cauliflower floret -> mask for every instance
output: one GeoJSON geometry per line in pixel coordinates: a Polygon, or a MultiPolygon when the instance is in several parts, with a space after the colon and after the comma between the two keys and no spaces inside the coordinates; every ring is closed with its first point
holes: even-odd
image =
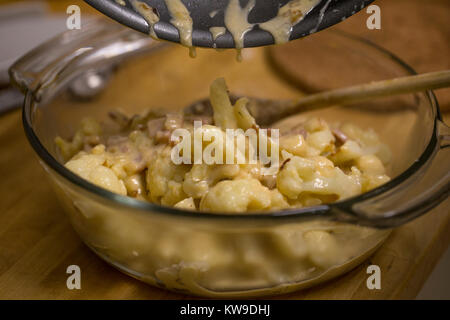
{"type": "Polygon", "coordinates": [[[355,141],[351,140],[347,140],[339,149],[336,154],[333,155],[329,158],[337,165],[346,163],[347,162],[354,160],[362,156],[363,155],[363,151],[359,144],[355,141]]]}
{"type": "Polygon", "coordinates": [[[385,173],[385,168],[382,163],[380,159],[374,155],[365,155],[360,157],[355,161],[358,168],[360,170],[364,173],[377,175],[381,175],[385,173]]]}
{"type": "Polygon", "coordinates": [[[357,194],[361,192],[360,173],[356,170],[352,170],[351,174],[347,175],[339,168],[332,165],[331,161],[326,161],[322,156],[314,159],[310,159],[293,156],[285,165],[279,173],[277,177],[277,186],[281,193],[290,199],[296,199],[304,192],[323,195],[336,195],[340,199],[346,198],[357,194]]]}
{"type": "Polygon", "coordinates": [[[328,232],[324,230],[312,230],[305,233],[303,237],[309,250],[308,251],[311,259],[314,264],[320,267],[324,268],[328,268],[331,266],[339,264],[344,262],[345,255],[340,252],[340,248],[334,237],[328,232]]]}
{"type": "Polygon", "coordinates": [[[185,174],[187,173],[190,167],[189,165],[176,165],[171,161],[170,154],[171,149],[168,147],[160,151],[150,164],[148,170],[146,180],[149,193],[149,198],[154,202],[172,206],[188,197],[184,191],[182,185],[185,174]]]}
{"type": "Polygon", "coordinates": [[[199,164],[197,165],[193,165],[192,169],[186,174],[183,183],[183,190],[187,195],[196,199],[204,196],[208,191],[210,187],[214,185],[219,181],[236,177],[240,171],[239,165],[234,164],[226,165],[222,165],[212,166],[204,164],[199,164]]]}
{"type": "Polygon", "coordinates": [[[307,156],[308,152],[308,147],[306,142],[303,136],[301,135],[291,135],[287,136],[284,136],[280,137],[280,149],[285,150],[290,153],[294,155],[301,156],[307,156]]]}
{"type": "Polygon", "coordinates": [[[316,151],[310,150],[310,155],[319,155],[325,152],[330,152],[334,151],[334,146],[335,138],[330,129],[328,125],[323,119],[317,118],[312,118],[306,122],[304,126],[308,133],[306,139],[308,146],[313,148],[316,151]]]}
{"type": "Polygon", "coordinates": [[[99,143],[99,137],[102,131],[100,124],[95,120],[91,118],[86,118],[81,121],[80,129],[76,132],[71,141],[67,141],[60,137],[59,136],[55,138],[55,143],[58,147],[61,154],[64,160],[68,160],[71,158],[86,146],[99,143]]]}
{"type": "Polygon", "coordinates": [[[356,141],[361,147],[364,151],[364,154],[374,154],[381,160],[384,165],[390,162],[392,156],[390,151],[388,147],[380,141],[378,136],[374,130],[369,128],[369,129],[364,130],[355,125],[348,123],[346,123],[339,129],[352,140],[356,141]]]}
{"type": "Polygon", "coordinates": [[[202,199],[200,205],[200,209],[205,211],[224,212],[243,212],[267,209],[273,207],[282,208],[289,207],[283,196],[276,190],[270,190],[262,185],[257,179],[239,179],[237,180],[232,180],[222,181],[216,184],[202,199]]]}
{"type": "Polygon", "coordinates": [[[127,191],[123,181],[119,179],[112,169],[105,166],[106,158],[104,153],[105,147],[102,145],[97,145],[89,154],[83,151],[79,153],[71,160],[67,162],[65,166],[71,171],[92,183],[110,191],[123,195],[127,195],[127,191]]]}

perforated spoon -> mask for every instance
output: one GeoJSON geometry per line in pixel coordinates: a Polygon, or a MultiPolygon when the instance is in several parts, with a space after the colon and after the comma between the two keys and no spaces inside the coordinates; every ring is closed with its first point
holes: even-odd
{"type": "Polygon", "coordinates": [[[217,0],[213,1],[209,0],[84,0],[89,4],[106,15],[123,24],[144,33],[148,33],[158,38],[191,46],[219,48],[235,48],[263,46],[300,38],[338,23],[361,10],[374,0],[217,0]],[[270,24],[262,24],[282,14],[289,15],[291,26],[281,23],[282,19],[270,24]],[[190,31],[189,27],[189,18],[193,24],[190,31]],[[289,6],[293,7],[292,12],[288,11],[289,6]],[[233,12],[236,17],[233,21],[233,12]]]}

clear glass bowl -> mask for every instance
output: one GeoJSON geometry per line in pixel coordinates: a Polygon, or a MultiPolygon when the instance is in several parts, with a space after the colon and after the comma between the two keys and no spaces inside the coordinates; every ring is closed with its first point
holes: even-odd
{"type": "Polygon", "coordinates": [[[298,97],[304,94],[299,88],[309,91],[321,90],[411,74],[413,70],[387,51],[364,40],[340,33],[326,31],[301,40],[302,51],[297,54],[296,65],[306,71],[294,81],[278,70],[266,48],[246,49],[243,63],[236,62],[234,51],[199,50],[197,59],[190,59],[185,48],[158,42],[119,25],[97,19],[83,26],[82,31],[67,32],[37,48],[19,60],[10,70],[11,78],[25,93],[23,120],[25,131],[44,168],[48,173],[75,229],[86,244],[101,257],[122,271],[151,284],[172,290],[204,296],[223,297],[256,296],[289,292],[330,279],[358,265],[379,247],[389,234],[389,230],[426,212],[449,195],[449,129],[441,120],[437,103],[432,91],[377,100],[344,107],[338,106],[308,113],[317,114],[329,121],[347,121],[374,128],[393,151],[393,161],[390,169],[391,181],[365,194],[339,202],[315,207],[252,215],[235,215],[196,213],[160,206],[111,193],[86,181],[67,170],[58,157],[54,141],[55,136],[71,137],[83,117],[106,118],[108,111],[119,107],[135,114],[151,108],[165,107],[169,110],[181,108],[207,96],[210,82],[218,77],[225,77],[231,90],[239,95],[278,99],[298,97]]]}

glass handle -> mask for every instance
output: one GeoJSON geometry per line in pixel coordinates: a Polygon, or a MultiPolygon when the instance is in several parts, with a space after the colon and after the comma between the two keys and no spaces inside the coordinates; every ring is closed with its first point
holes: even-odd
{"type": "Polygon", "coordinates": [[[44,92],[48,92],[49,87],[60,78],[70,79],[92,68],[97,68],[104,64],[111,64],[112,60],[119,60],[129,55],[141,53],[147,50],[162,46],[162,44],[140,33],[103,18],[91,18],[84,22],[80,30],[67,31],[38,47],[16,61],[9,71],[11,82],[24,92],[32,92],[36,101],[40,101],[44,92]],[[91,46],[82,46],[86,39],[95,40],[89,42],[96,44],[91,46]],[[68,69],[77,71],[66,75],[68,69]],[[68,64],[73,64],[73,68],[67,68],[68,64]]]}
{"type": "Polygon", "coordinates": [[[427,212],[449,197],[450,191],[450,128],[439,119],[437,122],[436,132],[430,144],[432,156],[423,165],[419,159],[416,165],[421,168],[398,186],[389,191],[361,202],[351,205],[342,205],[336,204],[338,209],[334,212],[338,220],[378,228],[390,228],[399,226],[418,217],[427,212]]]}

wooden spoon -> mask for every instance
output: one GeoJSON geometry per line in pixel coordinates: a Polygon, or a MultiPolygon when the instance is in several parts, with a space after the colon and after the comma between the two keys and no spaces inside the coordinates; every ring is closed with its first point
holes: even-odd
{"type": "MultiPolygon", "coordinates": [[[[255,119],[257,123],[263,126],[267,126],[275,122],[288,116],[302,112],[330,106],[338,104],[343,105],[351,103],[359,102],[375,98],[411,93],[448,87],[450,86],[450,70],[441,71],[403,77],[373,82],[365,84],[331,90],[305,96],[299,99],[286,101],[254,98],[249,98],[248,110],[255,119]]],[[[209,99],[204,99],[189,106],[184,109],[185,115],[204,116],[212,115],[212,108],[209,99]]],[[[237,100],[236,96],[232,96],[232,100],[237,100]]]]}

